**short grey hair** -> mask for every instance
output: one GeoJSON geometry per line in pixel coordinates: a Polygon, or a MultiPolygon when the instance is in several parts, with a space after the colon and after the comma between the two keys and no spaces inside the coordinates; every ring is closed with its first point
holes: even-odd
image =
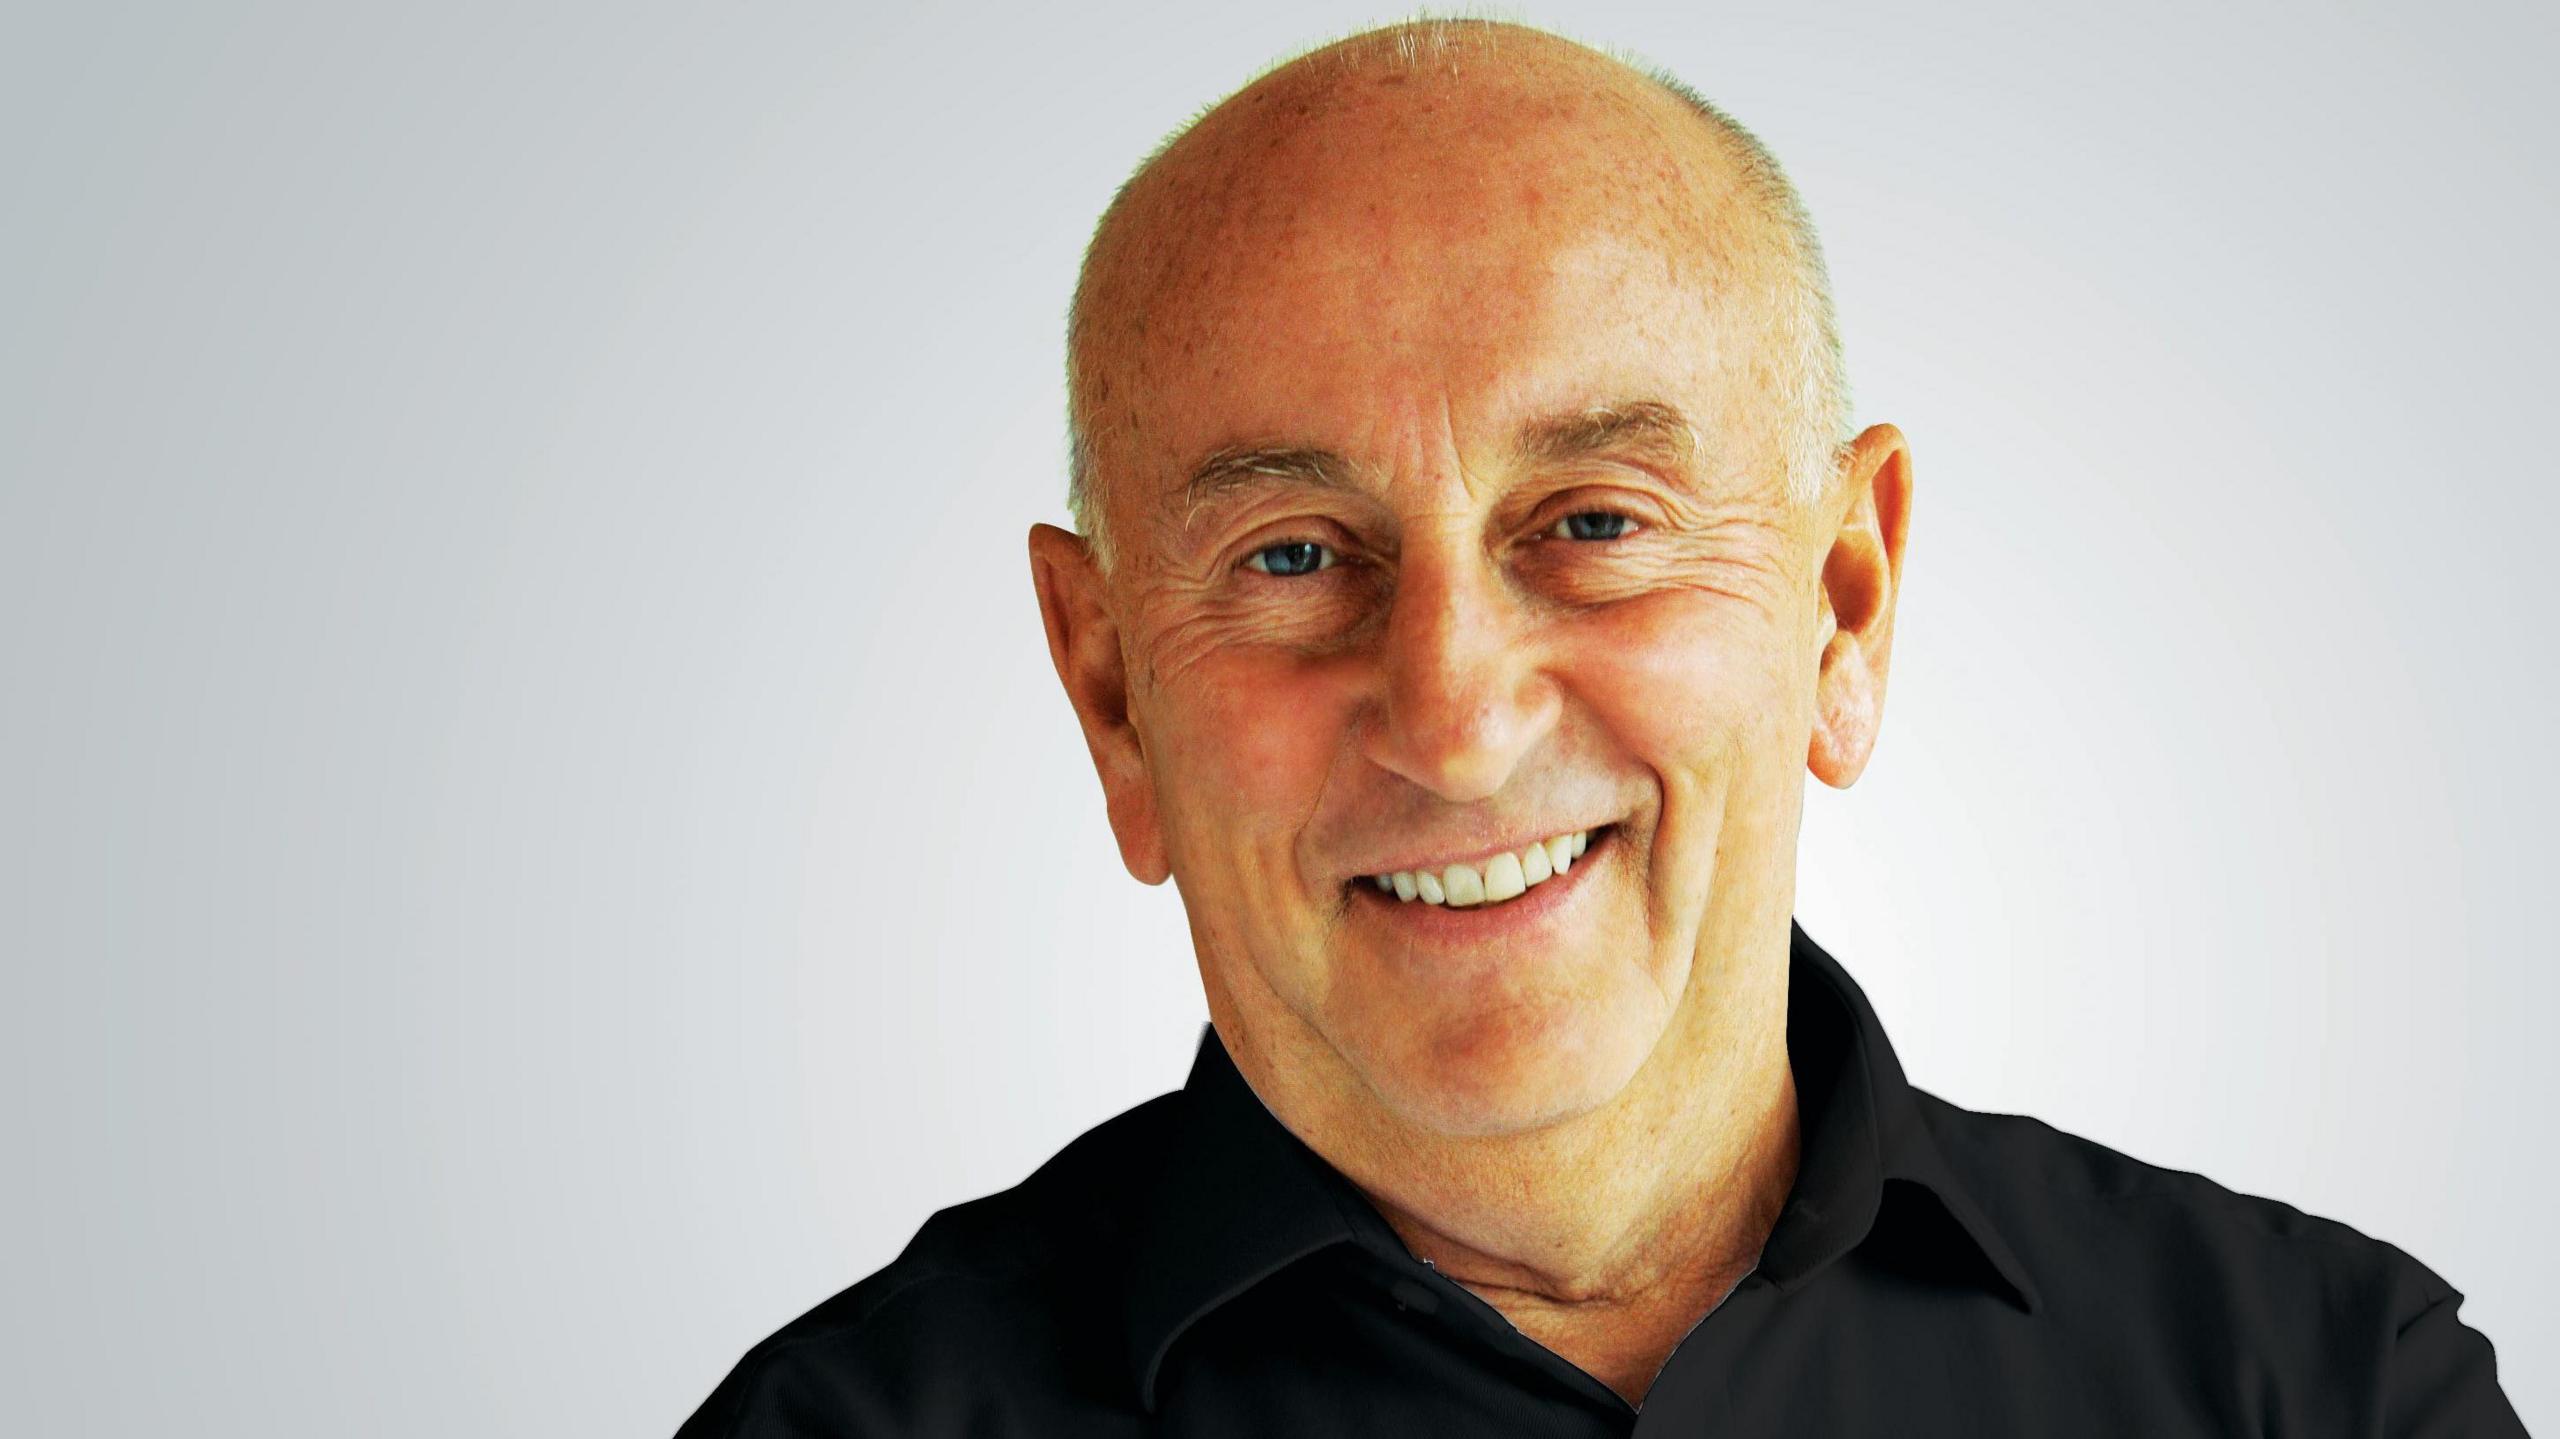
{"type": "MultiPolygon", "coordinates": [[[[1846,457],[1853,438],[1853,401],[1824,252],[1808,209],[1772,151],[1750,130],[1671,72],[1612,47],[1584,45],[1642,74],[1701,118],[1725,158],[1735,166],[1745,190],[1774,225],[1781,271],[1765,301],[1779,342],[1754,365],[1779,405],[1787,497],[1801,511],[1817,503],[1846,457]]],[[[1221,100],[1204,108],[1157,146],[1113,194],[1085,251],[1070,309],[1067,339],[1068,510],[1103,570],[1110,571],[1114,557],[1099,489],[1083,358],[1092,338],[1096,255],[1113,218],[1139,181],[1221,100]]],[[[1420,18],[1344,37],[1391,49],[1393,66],[1408,71],[1431,65],[1454,67],[1466,49],[1488,50],[1498,44],[1502,24],[1474,18],[1420,18]]],[[[1329,40],[1275,60],[1229,94],[1237,93],[1274,71],[1341,42],[1329,40]]],[[[1361,58],[1375,64],[1374,50],[1361,58]]]]}

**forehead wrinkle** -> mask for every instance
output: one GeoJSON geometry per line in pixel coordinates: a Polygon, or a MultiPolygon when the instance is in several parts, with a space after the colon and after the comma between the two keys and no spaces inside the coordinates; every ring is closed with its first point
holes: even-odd
{"type": "MultiPolygon", "coordinates": [[[[1691,478],[1722,459],[1721,447],[1711,447],[1696,424],[1677,406],[1657,399],[1606,401],[1533,418],[1518,427],[1512,448],[1517,456],[1532,463],[1555,464],[1619,454],[1642,461],[1679,478],[1691,478]]],[[[1336,491],[1360,489],[1366,468],[1332,451],[1305,445],[1244,444],[1220,447],[1193,466],[1180,492],[1184,528],[1193,527],[1205,510],[1233,496],[1263,487],[1287,486],[1336,491]]]]}

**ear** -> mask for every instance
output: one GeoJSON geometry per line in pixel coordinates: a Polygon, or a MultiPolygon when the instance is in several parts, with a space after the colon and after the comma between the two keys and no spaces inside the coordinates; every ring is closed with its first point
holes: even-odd
{"type": "Polygon", "coordinates": [[[1843,505],[1824,564],[1820,589],[1823,630],[1808,765],[1816,776],[1839,790],[1853,785],[1867,763],[1880,728],[1912,490],[1911,462],[1906,439],[1893,425],[1879,423],[1857,436],[1843,469],[1845,493],[1832,502],[1843,505]]]}
{"type": "Polygon", "coordinates": [[[1108,606],[1107,584],[1084,538],[1049,524],[1034,524],[1028,537],[1032,574],[1053,663],[1080,724],[1105,792],[1107,811],[1126,869],[1144,884],[1160,884],[1170,875],[1152,780],[1132,721],[1119,628],[1108,606]]]}

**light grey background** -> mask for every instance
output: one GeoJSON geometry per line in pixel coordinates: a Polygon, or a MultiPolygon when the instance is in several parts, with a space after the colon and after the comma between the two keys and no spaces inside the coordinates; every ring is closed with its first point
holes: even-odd
{"type": "MultiPolygon", "coordinates": [[[[1115,182],[1163,133],[1281,51],[1387,16],[1351,5],[986,8],[61,5],[12,11],[0,36],[0,543],[7,965],[6,1408],[23,1434],[621,1435],[669,1432],[752,1340],[891,1257],[931,1210],[1008,1185],[1088,1125],[1180,1081],[1203,1011],[1174,895],[1126,879],[1038,634],[1021,533],[1061,511],[1061,316],[1082,241],[1115,182]]],[[[1832,260],[1861,416],[1906,429],[1919,478],[1886,734],[1862,783],[1809,800],[1799,915],[1869,989],[1916,1082],[2332,1216],[2407,1248],[2463,1289],[2528,1423],[2560,1423],[2555,1292],[2551,673],[2552,11],[2523,5],[2357,11],[1679,3],[1523,13],[1671,65],[1767,138],[1807,192],[1832,260]]]]}

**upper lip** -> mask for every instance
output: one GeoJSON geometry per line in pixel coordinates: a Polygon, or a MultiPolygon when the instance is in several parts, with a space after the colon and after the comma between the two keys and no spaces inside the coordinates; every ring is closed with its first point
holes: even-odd
{"type": "Polygon", "coordinates": [[[1581,824],[1566,823],[1549,828],[1516,831],[1516,839],[1485,842],[1458,842],[1396,852],[1383,860],[1353,871],[1347,881],[1400,872],[1438,871],[1456,863],[1480,864],[1504,852],[1516,853],[1535,842],[1542,842],[1557,836],[1603,828],[1611,821],[1595,821],[1581,824]]]}

